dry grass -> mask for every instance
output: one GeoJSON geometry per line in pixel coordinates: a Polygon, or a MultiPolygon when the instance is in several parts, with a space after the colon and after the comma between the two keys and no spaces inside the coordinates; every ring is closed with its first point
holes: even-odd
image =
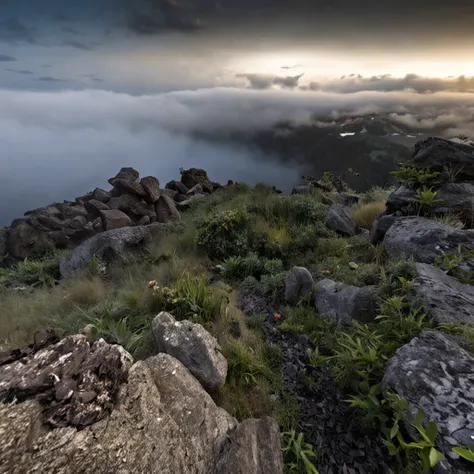
{"type": "Polygon", "coordinates": [[[386,208],[385,201],[377,201],[355,206],[352,211],[352,216],[358,226],[365,229],[370,229],[374,221],[386,208]]]}
{"type": "Polygon", "coordinates": [[[6,292],[0,296],[0,344],[20,347],[31,343],[35,332],[50,327],[56,327],[61,325],[61,319],[78,307],[82,309],[87,309],[99,303],[106,296],[106,286],[100,279],[80,279],[72,281],[68,286],[58,286],[52,289],[39,289],[30,294],[6,292]]]}

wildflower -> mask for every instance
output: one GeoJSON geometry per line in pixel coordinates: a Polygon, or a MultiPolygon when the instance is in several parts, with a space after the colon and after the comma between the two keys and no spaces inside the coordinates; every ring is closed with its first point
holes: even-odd
{"type": "Polygon", "coordinates": [[[160,287],[159,286],[155,284],[153,287],[153,291],[156,292],[160,290],[160,287]]]}
{"type": "Polygon", "coordinates": [[[278,321],[279,320],[281,319],[281,315],[279,313],[275,313],[274,315],[274,319],[278,321]]]}
{"type": "Polygon", "coordinates": [[[226,293],[232,293],[233,289],[231,287],[227,287],[226,291],[228,292],[226,293]]]}
{"type": "Polygon", "coordinates": [[[149,282],[148,285],[149,288],[152,288],[157,285],[157,284],[156,280],[153,280],[149,282]]]}

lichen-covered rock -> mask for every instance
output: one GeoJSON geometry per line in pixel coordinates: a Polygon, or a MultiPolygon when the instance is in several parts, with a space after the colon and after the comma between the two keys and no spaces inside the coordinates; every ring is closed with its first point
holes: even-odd
{"type": "Polygon", "coordinates": [[[118,193],[119,195],[124,194],[128,194],[135,195],[141,198],[146,198],[147,194],[141,184],[135,181],[131,181],[123,179],[114,179],[114,188],[118,193]]]}
{"type": "Polygon", "coordinates": [[[84,203],[84,207],[89,215],[95,218],[100,217],[101,213],[101,211],[108,210],[110,209],[109,206],[102,202],[94,199],[92,199],[84,203]]]}
{"type": "Polygon", "coordinates": [[[198,195],[202,195],[204,191],[202,185],[198,183],[190,189],[189,190],[187,193],[188,196],[198,195]]]}
{"type": "Polygon", "coordinates": [[[373,322],[377,314],[377,286],[371,286],[359,287],[343,285],[329,279],[325,279],[317,283],[315,301],[315,305],[321,315],[326,317],[335,323],[350,323],[353,319],[362,322],[373,322]]]}
{"type": "Polygon", "coordinates": [[[308,296],[312,292],[314,281],[312,275],[305,267],[294,267],[285,282],[285,301],[292,305],[296,305],[302,297],[308,296]]]}
{"type": "Polygon", "coordinates": [[[158,200],[155,207],[156,218],[158,223],[165,223],[171,220],[181,220],[181,215],[172,199],[167,196],[162,194],[158,200]]]}
{"type": "Polygon", "coordinates": [[[168,182],[165,187],[165,189],[171,190],[176,192],[174,193],[187,194],[189,188],[179,181],[173,181],[175,180],[168,182]]]}
{"type": "Polygon", "coordinates": [[[222,355],[220,347],[215,338],[210,335],[201,325],[186,321],[177,322],[170,313],[162,312],[153,320],[153,334],[159,350],[168,354],[179,360],[201,383],[206,389],[215,389],[223,386],[227,375],[228,364],[226,358],[222,355]]]}
{"type": "Polygon", "coordinates": [[[157,178],[150,176],[148,176],[141,179],[140,183],[145,191],[146,195],[145,200],[150,203],[154,204],[159,199],[160,193],[160,189],[159,182],[157,178]]]}
{"type": "Polygon", "coordinates": [[[424,263],[434,263],[437,257],[445,253],[455,253],[460,245],[470,250],[474,250],[474,230],[460,230],[432,220],[420,217],[406,217],[402,218],[398,218],[394,224],[390,227],[385,236],[383,244],[388,254],[391,259],[396,259],[402,256],[413,257],[417,262],[424,263]]]}
{"type": "Polygon", "coordinates": [[[87,240],[70,252],[69,255],[60,261],[60,273],[63,278],[70,278],[75,271],[83,267],[95,257],[101,260],[108,262],[121,257],[127,252],[135,248],[140,247],[151,240],[151,235],[146,227],[137,226],[111,230],[97,235],[87,240]]]}
{"type": "Polygon", "coordinates": [[[282,452],[279,446],[280,440],[280,431],[277,423],[272,418],[267,417],[260,419],[247,419],[240,423],[231,435],[225,446],[224,451],[216,465],[215,474],[282,474],[284,469],[282,452]]]}
{"type": "MultiPolygon", "coordinates": [[[[442,472],[456,473],[474,472],[474,468],[463,467],[452,460],[458,457],[452,451],[452,447],[471,445],[474,431],[474,359],[450,337],[438,331],[427,330],[407,344],[400,348],[390,360],[383,381],[384,390],[394,391],[402,398],[406,399],[411,412],[415,415],[419,408],[425,412],[425,419],[436,422],[439,432],[436,442],[437,446],[446,455],[448,464],[442,472]]],[[[406,428],[414,439],[419,439],[412,426],[406,422],[406,428]]]]}
{"type": "Polygon", "coordinates": [[[419,286],[417,289],[417,296],[422,304],[425,312],[438,324],[446,323],[461,324],[468,323],[474,325],[474,287],[468,284],[463,284],[440,269],[428,264],[417,264],[418,280],[419,286]]]}
{"type": "Polygon", "coordinates": [[[350,213],[348,208],[338,204],[333,204],[329,206],[327,217],[326,220],[326,224],[328,228],[337,232],[343,235],[350,236],[355,235],[356,229],[356,225],[350,213]]]}
{"type": "Polygon", "coordinates": [[[9,229],[8,252],[13,258],[22,259],[39,256],[45,253],[54,251],[56,248],[55,244],[51,237],[51,234],[47,231],[43,231],[36,229],[26,221],[19,221],[9,229]]]}
{"type": "Polygon", "coordinates": [[[418,201],[417,196],[415,190],[404,186],[399,186],[395,191],[391,193],[387,199],[386,205],[387,211],[390,215],[400,210],[404,214],[414,213],[415,209],[416,202],[418,201]]]}
{"type": "Polygon", "coordinates": [[[88,215],[86,210],[84,206],[82,205],[65,205],[62,210],[64,220],[65,219],[71,219],[80,216],[87,218],[88,215]]]}

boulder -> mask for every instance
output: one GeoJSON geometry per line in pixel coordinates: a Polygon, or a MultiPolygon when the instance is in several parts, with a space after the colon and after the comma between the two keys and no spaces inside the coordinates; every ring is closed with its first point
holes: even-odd
{"type": "Polygon", "coordinates": [[[170,313],[162,312],[153,320],[153,333],[159,352],[164,352],[178,359],[199,381],[207,389],[218,389],[224,385],[227,374],[228,365],[226,358],[222,355],[220,347],[215,338],[210,335],[201,325],[186,321],[177,322],[170,313]]]}
{"type": "Polygon", "coordinates": [[[396,212],[400,211],[404,214],[410,214],[414,213],[416,204],[418,200],[415,190],[404,186],[400,186],[400,187],[390,194],[388,198],[386,203],[387,213],[392,214],[396,212]]]}
{"type": "Polygon", "coordinates": [[[456,181],[474,180],[474,147],[470,145],[453,142],[439,138],[429,138],[426,140],[416,143],[412,163],[419,168],[442,172],[446,169],[451,170],[456,177],[456,181]]]}
{"type": "Polygon", "coordinates": [[[374,246],[382,242],[387,232],[390,228],[395,222],[397,218],[393,215],[382,215],[375,220],[372,225],[370,231],[370,241],[374,246]]]}
{"type": "Polygon", "coordinates": [[[277,423],[272,418],[266,417],[259,420],[255,419],[248,419],[241,422],[230,436],[227,442],[223,453],[217,463],[215,470],[215,474],[283,474],[284,468],[282,452],[280,446],[280,431],[277,423]]]}
{"type": "Polygon", "coordinates": [[[99,217],[92,222],[92,224],[93,230],[97,233],[103,232],[104,231],[104,227],[102,221],[103,220],[99,217]]]}
{"type": "Polygon", "coordinates": [[[84,206],[82,205],[74,205],[70,204],[72,205],[67,205],[63,206],[62,212],[64,220],[65,219],[71,219],[80,216],[87,218],[88,215],[86,210],[84,206]]]}
{"type": "MultiPolygon", "coordinates": [[[[178,196],[179,195],[177,191],[171,189],[165,188],[162,193],[164,195],[168,197],[173,200],[175,200],[176,196],[178,196]]],[[[188,200],[188,196],[184,196],[186,200],[187,198],[188,200]]]]}
{"type": "Polygon", "coordinates": [[[329,279],[325,279],[317,283],[316,288],[315,305],[319,313],[335,323],[350,323],[353,319],[362,322],[373,322],[377,314],[377,296],[378,288],[375,286],[356,287],[339,284],[329,279]]]}
{"type": "Polygon", "coordinates": [[[125,227],[125,228],[110,230],[97,235],[87,240],[70,252],[68,256],[64,258],[60,261],[60,273],[63,278],[70,278],[74,272],[90,262],[93,257],[109,262],[114,259],[122,257],[126,252],[149,242],[152,239],[147,227],[125,227]]]}
{"type": "Polygon", "coordinates": [[[174,197],[174,201],[177,203],[181,203],[189,200],[189,196],[181,194],[176,194],[174,197]]]}
{"type": "Polygon", "coordinates": [[[301,298],[309,295],[312,291],[314,282],[311,273],[306,268],[300,267],[293,267],[293,268],[285,283],[285,301],[292,305],[297,305],[301,298]]]}
{"type": "Polygon", "coordinates": [[[149,216],[148,215],[144,215],[146,216],[141,217],[138,223],[139,226],[143,226],[148,225],[151,223],[151,220],[149,216]]]}
{"type": "Polygon", "coordinates": [[[122,211],[128,214],[131,214],[133,209],[136,204],[140,202],[140,198],[138,196],[129,194],[123,194],[118,197],[113,197],[108,204],[111,209],[117,209],[122,211]]]}
{"type": "Polygon", "coordinates": [[[417,296],[422,304],[425,312],[438,324],[448,323],[453,324],[469,324],[474,325],[474,286],[462,283],[456,279],[448,275],[442,270],[431,265],[418,263],[417,266],[419,288],[417,288],[417,296]]]}
{"type": "MultiPolygon", "coordinates": [[[[214,472],[224,450],[228,453],[231,438],[244,430],[249,443],[258,452],[265,449],[267,454],[272,450],[279,456],[273,437],[267,440],[263,439],[263,433],[272,434],[270,420],[235,431],[238,423],[223,409],[218,407],[198,382],[180,362],[169,355],[163,354],[135,363],[131,368],[129,358],[120,347],[100,341],[90,344],[83,335],[69,338],[36,352],[36,360],[26,356],[27,364],[11,362],[0,367],[13,390],[8,393],[8,403],[0,403],[0,457],[4,462],[1,470],[13,474],[27,473],[98,474],[124,473],[176,474],[181,473],[206,474],[214,472]],[[27,391],[29,381],[33,381],[33,390],[27,391]],[[12,372],[19,374],[11,385],[12,372]],[[252,443],[256,438],[261,443],[257,447],[252,443]],[[44,392],[44,398],[40,400],[39,388],[44,392]]],[[[263,460],[257,454],[252,464],[249,451],[245,459],[250,461],[248,473],[278,474],[282,471],[262,470],[262,466],[272,466],[271,459],[263,460]]]]}
{"type": "Polygon", "coordinates": [[[83,216],[78,216],[63,222],[64,223],[64,227],[67,227],[73,229],[80,229],[84,228],[87,224],[88,223],[87,219],[83,216]]]}
{"type": "MultiPolygon", "coordinates": [[[[441,471],[456,474],[467,472],[474,472],[473,468],[465,464],[457,464],[454,460],[458,456],[451,451],[453,447],[471,445],[474,431],[474,359],[449,336],[437,331],[427,330],[399,349],[395,355],[389,360],[383,382],[384,391],[394,391],[402,398],[407,400],[410,411],[415,415],[419,408],[424,411],[425,419],[436,422],[438,429],[437,446],[447,457],[447,466],[441,471]]],[[[419,436],[409,422],[405,420],[406,429],[414,439],[418,440],[419,436]]]]}
{"type": "Polygon", "coordinates": [[[12,226],[9,233],[8,252],[11,256],[18,259],[22,259],[39,256],[45,253],[55,250],[55,245],[48,232],[39,231],[25,221],[21,221],[16,225],[12,226]]]}
{"type": "Polygon", "coordinates": [[[202,195],[204,191],[202,186],[201,184],[197,184],[191,188],[186,194],[189,196],[198,195],[202,195]]]}
{"type": "Polygon", "coordinates": [[[61,211],[54,205],[44,207],[28,211],[23,215],[27,216],[32,215],[36,216],[40,215],[52,217],[60,218],[61,214],[61,211]]]}
{"type": "Polygon", "coordinates": [[[101,216],[103,227],[106,230],[120,229],[120,228],[133,226],[132,220],[126,214],[119,210],[107,210],[105,211],[101,211],[101,216]]]}
{"type": "Polygon", "coordinates": [[[108,192],[100,188],[96,188],[93,192],[92,195],[92,199],[105,203],[106,203],[110,200],[111,196],[112,195],[108,192]]]}
{"type": "Polygon", "coordinates": [[[188,195],[186,200],[184,201],[177,202],[179,210],[184,210],[188,209],[193,201],[206,197],[206,195],[204,194],[195,194],[190,196],[188,195]]]}
{"type": "Polygon", "coordinates": [[[154,204],[159,199],[160,193],[159,181],[155,177],[149,176],[141,179],[140,183],[145,191],[146,194],[145,199],[148,202],[154,204]]]}
{"type": "Polygon", "coordinates": [[[120,170],[120,172],[113,178],[111,178],[107,181],[113,186],[114,186],[115,180],[119,179],[129,181],[133,181],[131,182],[138,180],[139,176],[139,172],[134,169],[130,167],[125,167],[120,170]]]}
{"type": "Polygon", "coordinates": [[[424,263],[434,263],[437,257],[445,253],[456,253],[459,244],[469,250],[474,250],[474,230],[459,230],[444,224],[439,223],[433,220],[420,217],[403,217],[397,219],[395,223],[390,227],[385,236],[383,244],[386,249],[388,254],[391,259],[396,259],[402,256],[413,257],[417,262],[424,263]]]}
{"type": "Polygon", "coordinates": [[[9,233],[8,229],[0,229],[0,259],[7,254],[8,248],[8,243],[9,233]]]}
{"type": "Polygon", "coordinates": [[[116,179],[114,182],[114,187],[118,192],[119,195],[126,194],[136,195],[140,198],[146,198],[147,194],[141,184],[135,181],[130,181],[122,179],[116,179]]]}
{"type": "Polygon", "coordinates": [[[164,223],[159,223],[155,222],[147,226],[147,227],[154,241],[168,234],[168,226],[164,223]]]}
{"type": "Polygon", "coordinates": [[[40,214],[36,216],[37,221],[48,229],[51,230],[62,230],[64,226],[64,221],[62,221],[56,217],[55,217],[48,215],[44,215],[40,214]]]}
{"type": "Polygon", "coordinates": [[[167,196],[162,194],[156,204],[155,209],[157,222],[161,223],[165,223],[170,220],[180,220],[181,216],[175,204],[172,199],[167,196]]]}
{"type": "Polygon", "coordinates": [[[189,188],[182,183],[183,182],[175,181],[171,181],[166,184],[165,189],[167,189],[177,192],[175,193],[185,194],[188,192],[189,188]]]}
{"type": "Polygon", "coordinates": [[[93,217],[100,217],[101,213],[101,211],[108,210],[109,210],[109,207],[105,204],[100,201],[94,200],[96,199],[92,199],[84,203],[84,208],[86,209],[87,213],[93,217]]]}
{"type": "Polygon", "coordinates": [[[328,214],[326,220],[326,224],[328,228],[335,231],[340,234],[348,236],[353,236],[356,232],[356,224],[351,215],[349,209],[341,205],[337,204],[329,205],[328,214]]]}
{"type": "Polygon", "coordinates": [[[209,179],[205,170],[201,169],[191,168],[182,172],[181,177],[181,182],[189,189],[193,188],[196,184],[201,184],[203,191],[207,193],[212,193],[214,189],[212,183],[209,179]]]}

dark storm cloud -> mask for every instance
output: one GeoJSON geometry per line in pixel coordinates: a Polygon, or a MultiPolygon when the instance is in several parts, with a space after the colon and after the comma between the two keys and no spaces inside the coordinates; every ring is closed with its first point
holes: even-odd
{"type": "Polygon", "coordinates": [[[12,16],[0,22],[0,41],[5,41],[14,43],[19,42],[36,43],[35,32],[34,28],[27,27],[18,17],[12,16]]]}
{"type": "Polygon", "coordinates": [[[30,75],[34,74],[32,71],[28,70],[21,70],[9,68],[5,68],[6,71],[15,73],[20,74],[26,75],[30,75]]]}
{"type": "Polygon", "coordinates": [[[474,92],[474,77],[469,77],[463,76],[448,78],[435,78],[425,77],[414,74],[409,74],[402,78],[393,77],[389,75],[375,76],[366,78],[359,75],[358,76],[352,75],[348,77],[343,76],[339,79],[320,83],[312,82],[308,86],[310,90],[343,93],[352,93],[362,91],[400,91],[410,89],[420,93],[424,93],[445,91],[468,92],[474,92]]]}
{"type": "Polygon", "coordinates": [[[0,54],[0,62],[12,62],[17,61],[17,58],[11,56],[0,54]]]}
{"type": "Polygon", "coordinates": [[[78,49],[88,51],[92,51],[96,49],[98,45],[95,43],[87,43],[79,41],[73,40],[65,40],[64,42],[63,40],[63,45],[72,47],[78,49]]]}
{"type": "Polygon", "coordinates": [[[303,75],[302,74],[295,76],[286,76],[288,77],[270,75],[262,74],[241,73],[236,75],[237,78],[243,78],[247,80],[249,84],[250,88],[263,90],[264,89],[268,89],[275,85],[290,89],[296,88],[300,79],[303,75]]]}
{"type": "Polygon", "coordinates": [[[46,82],[51,82],[49,83],[56,82],[67,82],[66,80],[57,78],[50,76],[44,76],[36,78],[37,81],[46,82]]]}

